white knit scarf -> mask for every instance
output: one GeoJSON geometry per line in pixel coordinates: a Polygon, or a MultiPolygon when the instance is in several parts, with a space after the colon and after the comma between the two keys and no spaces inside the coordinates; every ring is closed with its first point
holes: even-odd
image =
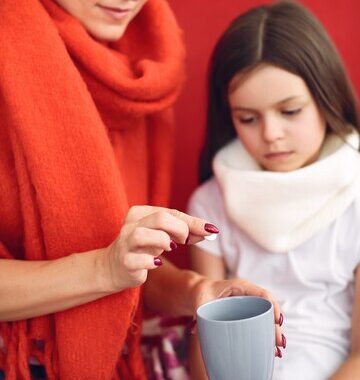
{"type": "Polygon", "coordinates": [[[345,142],[334,134],[330,134],[325,141],[318,160],[314,163],[291,172],[271,172],[262,170],[252,157],[248,153],[238,139],[231,142],[219,151],[214,158],[213,165],[215,176],[219,184],[223,195],[226,211],[230,219],[260,245],[271,252],[286,252],[298,246],[335,220],[352,203],[359,188],[360,180],[360,156],[357,150],[359,138],[357,133],[353,133],[347,137],[345,142]]]}

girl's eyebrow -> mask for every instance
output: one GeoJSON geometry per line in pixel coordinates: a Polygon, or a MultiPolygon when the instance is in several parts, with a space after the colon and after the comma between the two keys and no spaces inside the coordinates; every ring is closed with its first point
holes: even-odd
{"type": "MultiPolygon", "coordinates": [[[[276,106],[297,99],[305,97],[302,95],[294,95],[281,100],[273,104],[272,106],[276,106]]],[[[250,108],[246,107],[242,107],[237,105],[231,108],[232,111],[246,111],[257,112],[257,110],[250,108]]]]}

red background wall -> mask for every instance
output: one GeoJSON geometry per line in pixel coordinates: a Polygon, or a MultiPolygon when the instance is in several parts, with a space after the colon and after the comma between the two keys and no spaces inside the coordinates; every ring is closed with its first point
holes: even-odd
{"type": "MultiPolygon", "coordinates": [[[[187,201],[192,191],[197,185],[197,165],[204,134],[206,104],[206,74],[208,60],[213,47],[217,39],[233,18],[245,10],[268,1],[250,0],[168,0],[174,12],[183,31],[187,52],[187,79],[182,93],[176,105],[177,136],[175,149],[176,155],[174,166],[174,177],[172,201],[172,206],[185,211],[187,201]]],[[[357,93],[360,94],[360,69],[358,60],[360,59],[360,29],[358,25],[360,14],[360,0],[303,0],[302,3],[310,9],[323,23],[336,44],[343,58],[357,93]]],[[[185,249],[180,249],[170,257],[178,265],[184,267],[188,265],[187,255],[185,249]]]]}

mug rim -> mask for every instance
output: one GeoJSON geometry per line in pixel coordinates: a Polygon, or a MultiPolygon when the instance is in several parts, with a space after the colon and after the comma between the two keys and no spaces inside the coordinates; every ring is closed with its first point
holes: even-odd
{"type": "Polygon", "coordinates": [[[212,300],[201,305],[197,308],[196,313],[197,317],[206,321],[217,323],[244,323],[258,318],[268,313],[273,311],[273,305],[270,301],[265,298],[257,296],[228,296],[230,297],[225,297],[212,300]],[[215,303],[224,302],[229,299],[256,299],[261,300],[268,304],[269,307],[263,313],[250,317],[244,319],[234,320],[223,320],[208,318],[201,313],[203,308],[215,303]]]}

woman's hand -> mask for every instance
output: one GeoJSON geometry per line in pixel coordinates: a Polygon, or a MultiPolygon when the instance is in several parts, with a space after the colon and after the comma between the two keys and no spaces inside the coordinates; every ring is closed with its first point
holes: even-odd
{"type": "Polygon", "coordinates": [[[160,256],[165,252],[171,251],[177,247],[177,243],[186,244],[190,239],[192,243],[202,240],[205,236],[218,231],[216,227],[199,218],[195,218],[176,210],[149,206],[134,206],[129,211],[125,219],[119,235],[111,245],[104,249],[104,259],[109,290],[115,292],[128,288],[139,286],[145,282],[148,275],[148,271],[158,268],[162,263],[160,256]]]}
{"type": "MultiPolygon", "coordinates": [[[[271,294],[263,288],[262,288],[247,281],[239,279],[219,280],[211,280],[204,277],[202,280],[198,281],[193,290],[194,311],[201,305],[212,300],[219,298],[233,296],[256,296],[264,298],[268,300],[273,304],[274,310],[274,319],[276,334],[276,345],[285,348],[286,346],[286,341],[284,336],[281,331],[281,326],[283,321],[283,317],[280,311],[279,305],[271,294]]],[[[277,349],[277,354],[279,354],[277,349]]]]}

